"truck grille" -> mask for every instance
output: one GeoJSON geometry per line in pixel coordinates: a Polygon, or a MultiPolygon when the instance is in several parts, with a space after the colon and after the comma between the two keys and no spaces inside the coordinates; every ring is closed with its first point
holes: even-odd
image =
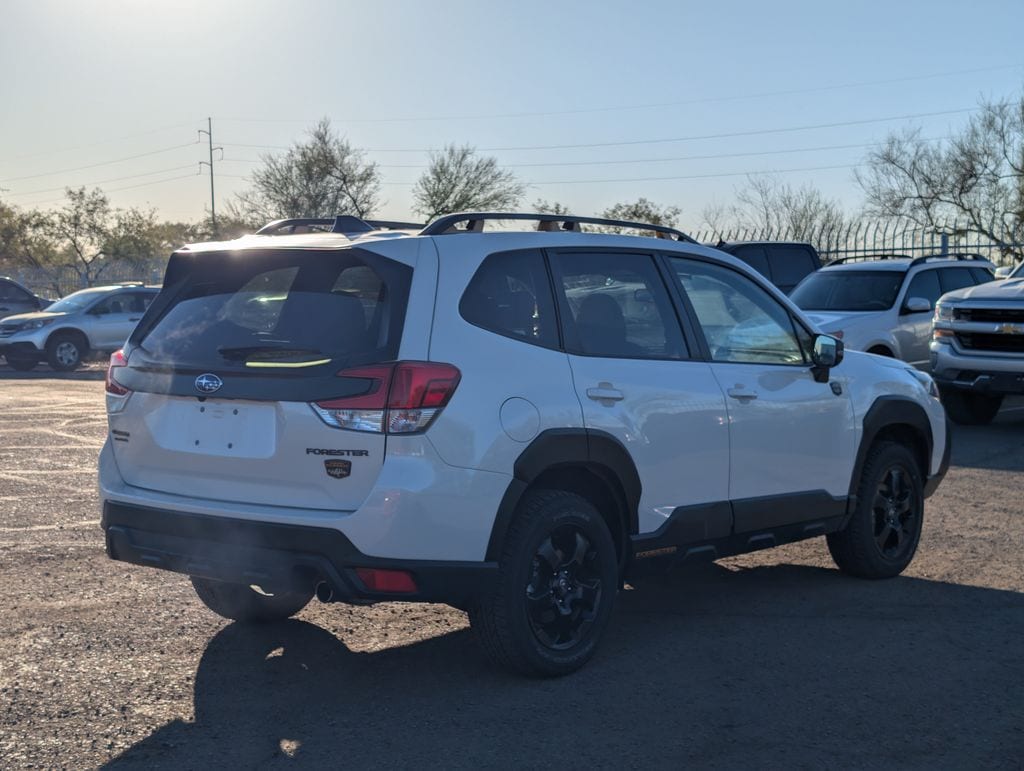
{"type": "Polygon", "coordinates": [[[1024,353],[1024,335],[991,334],[958,332],[957,339],[962,348],[972,350],[1001,352],[1014,353],[1024,353]]]}
{"type": "Polygon", "coordinates": [[[982,322],[1015,322],[1024,323],[1024,309],[978,308],[957,308],[954,312],[956,321],[982,322]]]}

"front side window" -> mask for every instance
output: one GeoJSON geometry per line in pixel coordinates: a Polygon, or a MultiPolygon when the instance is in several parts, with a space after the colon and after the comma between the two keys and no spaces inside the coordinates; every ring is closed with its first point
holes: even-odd
{"type": "Polygon", "coordinates": [[[900,271],[860,270],[821,270],[807,276],[793,291],[790,297],[799,308],[806,311],[839,311],[858,312],[886,310],[893,306],[906,274],[900,271]]]}
{"type": "Polygon", "coordinates": [[[798,329],[787,310],[762,288],[745,276],[729,268],[685,258],[669,258],[672,269],[695,312],[714,361],[740,363],[804,365],[805,351],[810,342],[806,331],[797,336],[798,329]]]}
{"type": "Polygon", "coordinates": [[[550,284],[541,252],[534,250],[498,253],[488,256],[474,275],[461,298],[459,309],[464,319],[474,325],[501,335],[544,347],[554,348],[558,346],[558,336],[550,284]]]}
{"type": "Polygon", "coordinates": [[[688,355],[679,324],[666,289],[651,255],[630,253],[561,252],[555,255],[552,262],[562,305],[567,347],[571,352],[613,358],[682,359],[688,355]]]}

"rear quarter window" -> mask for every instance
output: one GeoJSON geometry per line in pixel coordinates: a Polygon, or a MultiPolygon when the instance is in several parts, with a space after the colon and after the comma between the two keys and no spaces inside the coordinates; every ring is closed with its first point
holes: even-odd
{"type": "Polygon", "coordinates": [[[771,279],[777,286],[790,289],[798,284],[803,278],[816,269],[812,253],[805,247],[798,245],[766,245],[768,260],[771,267],[771,279]]]}

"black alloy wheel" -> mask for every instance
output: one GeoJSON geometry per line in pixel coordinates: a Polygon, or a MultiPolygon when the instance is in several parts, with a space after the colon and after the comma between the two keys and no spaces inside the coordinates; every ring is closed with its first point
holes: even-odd
{"type": "Polygon", "coordinates": [[[567,650],[578,644],[588,633],[595,620],[603,592],[602,579],[595,560],[597,555],[591,542],[581,530],[572,525],[565,525],[558,528],[540,544],[533,558],[531,575],[526,589],[527,609],[531,629],[540,643],[553,650],[567,650]]]}
{"type": "Polygon", "coordinates": [[[899,466],[893,466],[886,473],[878,486],[872,505],[875,540],[883,556],[891,560],[900,560],[915,541],[918,528],[918,507],[914,489],[910,483],[910,471],[899,466]]]}

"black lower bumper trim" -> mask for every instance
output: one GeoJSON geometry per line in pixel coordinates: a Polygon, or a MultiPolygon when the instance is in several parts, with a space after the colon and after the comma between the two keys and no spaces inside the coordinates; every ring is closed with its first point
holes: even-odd
{"type": "Polygon", "coordinates": [[[940,374],[935,377],[935,381],[940,388],[949,388],[993,395],[1015,395],[1024,394],[1024,372],[1000,372],[964,371],[957,373],[953,376],[947,371],[945,378],[940,374]]]}
{"type": "Polygon", "coordinates": [[[242,520],[104,502],[102,526],[106,536],[106,552],[111,559],[212,579],[260,586],[266,590],[312,591],[322,581],[332,587],[335,600],[354,602],[396,601],[437,602],[466,607],[492,587],[498,571],[497,563],[387,559],[363,555],[344,534],[336,529],[242,520]],[[376,568],[408,571],[417,585],[416,593],[390,594],[369,591],[358,577],[355,568],[376,568]]]}

